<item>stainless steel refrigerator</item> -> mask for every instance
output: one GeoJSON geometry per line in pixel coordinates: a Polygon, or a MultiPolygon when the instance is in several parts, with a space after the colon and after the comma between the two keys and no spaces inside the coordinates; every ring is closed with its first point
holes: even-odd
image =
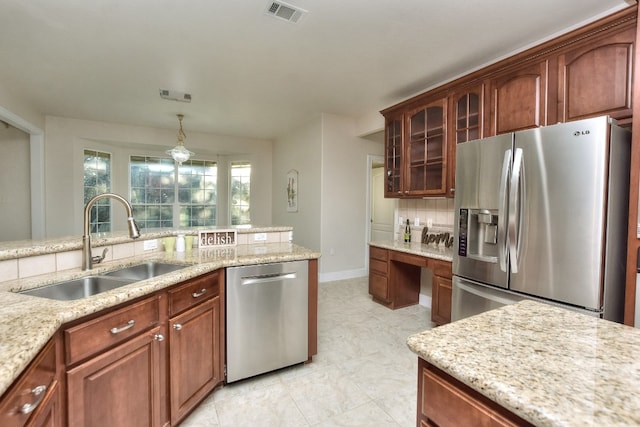
{"type": "Polygon", "coordinates": [[[452,321],[528,298],[560,305],[621,323],[623,319],[631,134],[608,117],[598,117],[517,132],[459,144],[456,148],[455,235],[454,239],[452,321]]]}

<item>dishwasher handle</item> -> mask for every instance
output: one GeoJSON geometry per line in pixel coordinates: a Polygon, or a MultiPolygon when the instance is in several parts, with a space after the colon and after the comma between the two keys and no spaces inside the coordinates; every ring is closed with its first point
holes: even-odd
{"type": "Polygon", "coordinates": [[[263,283],[273,282],[286,279],[293,279],[297,278],[297,273],[293,272],[294,273],[281,273],[269,274],[250,276],[245,276],[241,278],[241,285],[249,285],[263,283]]]}

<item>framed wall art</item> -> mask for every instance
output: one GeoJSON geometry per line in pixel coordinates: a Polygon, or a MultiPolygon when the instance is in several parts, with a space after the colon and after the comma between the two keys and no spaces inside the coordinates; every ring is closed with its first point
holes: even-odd
{"type": "Polygon", "coordinates": [[[298,171],[293,169],[287,172],[287,185],[286,189],[287,195],[287,212],[298,212],[298,171]]]}

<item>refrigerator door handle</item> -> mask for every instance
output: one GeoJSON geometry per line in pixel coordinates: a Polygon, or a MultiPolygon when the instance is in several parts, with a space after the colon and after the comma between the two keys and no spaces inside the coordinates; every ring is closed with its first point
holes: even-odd
{"type": "Polygon", "coordinates": [[[522,199],[524,192],[520,190],[523,183],[523,152],[521,148],[516,148],[514,156],[513,165],[509,193],[509,214],[508,241],[511,270],[514,273],[518,273],[518,269],[521,241],[520,237],[521,231],[521,209],[523,201],[522,199]]]}
{"type": "Polygon", "coordinates": [[[479,285],[467,284],[463,279],[456,281],[456,285],[459,289],[482,298],[490,300],[501,305],[510,305],[524,298],[521,297],[515,297],[501,290],[495,290],[479,285]]]}
{"type": "Polygon", "coordinates": [[[505,152],[503,163],[499,190],[498,223],[498,260],[501,271],[506,272],[507,270],[507,266],[508,246],[509,246],[507,230],[508,224],[507,210],[508,198],[508,182],[511,171],[512,154],[512,150],[508,148],[505,152]]]}

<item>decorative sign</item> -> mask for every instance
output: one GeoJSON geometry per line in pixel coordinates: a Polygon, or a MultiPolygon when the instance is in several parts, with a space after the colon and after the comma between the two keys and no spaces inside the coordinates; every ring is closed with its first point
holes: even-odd
{"type": "Polygon", "coordinates": [[[237,244],[237,230],[204,230],[199,232],[199,248],[209,248],[223,246],[231,246],[237,244]]]}
{"type": "Polygon", "coordinates": [[[287,185],[286,189],[287,195],[287,205],[286,212],[298,212],[298,171],[293,169],[287,173],[287,185]]]}

